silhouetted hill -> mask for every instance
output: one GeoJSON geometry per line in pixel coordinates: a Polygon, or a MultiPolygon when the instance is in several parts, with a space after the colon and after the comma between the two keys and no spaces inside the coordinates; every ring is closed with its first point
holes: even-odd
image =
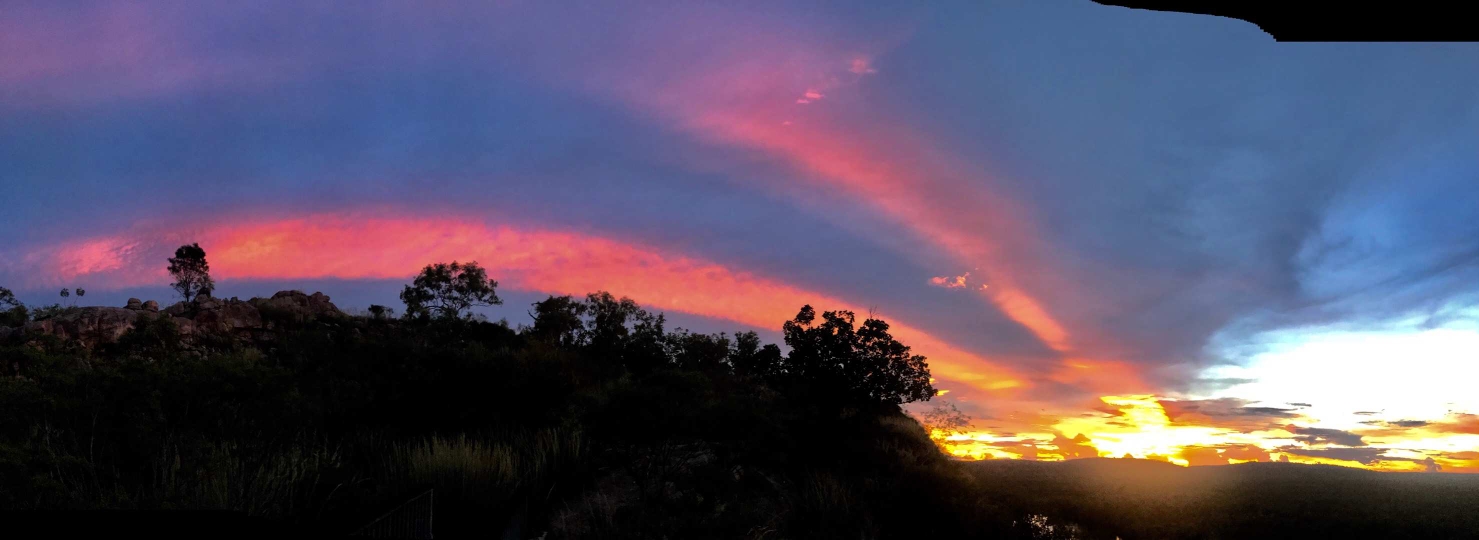
{"type": "MultiPolygon", "coordinates": [[[[1479,528],[1479,476],[1377,473],[1336,467],[1265,464],[1189,468],[1147,460],[1089,459],[1057,463],[1018,461],[958,462],[942,456],[921,425],[890,401],[864,401],[845,373],[832,373],[804,351],[848,351],[851,317],[823,312],[824,326],[810,324],[810,307],[784,326],[790,355],[748,333],[730,337],[664,330],[662,316],[606,294],[536,303],[534,327],[520,328],[461,317],[390,317],[383,307],[363,317],[342,313],[323,296],[287,292],[251,301],[200,299],[162,309],[141,301],[122,308],[45,308],[11,321],[0,347],[0,509],[28,512],[0,518],[51,532],[51,536],[243,537],[342,537],[371,525],[415,529],[435,515],[436,537],[577,538],[1031,538],[1037,540],[1114,538],[1466,538],[1479,528]]],[[[923,360],[892,347],[902,377],[929,378],[923,360]]],[[[886,325],[869,321],[871,336],[885,335],[886,325]]]]}
{"type": "Polygon", "coordinates": [[[989,460],[967,464],[993,498],[1023,512],[1043,512],[1061,521],[1077,523],[1097,538],[1479,538],[1479,475],[1432,473],[1385,473],[1337,466],[1278,463],[1251,463],[1223,466],[1185,467],[1149,460],[1099,458],[1056,462],[989,460]]]}
{"type": "Polygon", "coordinates": [[[269,298],[240,301],[205,297],[159,309],[156,303],[130,302],[121,308],[51,306],[19,311],[0,335],[0,511],[19,511],[2,517],[58,536],[222,537],[342,537],[369,528],[419,527],[434,516],[436,538],[909,538],[909,537],[1027,537],[1031,533],[975,495],[974,481],[943,455],[896,403],[858,383],[876,380],[881,367],[919,385],[895,395],[899,402],[934,393],[923,360],[891,346],[890,363],[867,371],[875,377],[830,371],[796,344],[836,354],[888,341],[882,321],[864,321],[869,340],[853,340],[852,315],[827,312],[786,323],[793,353],[762,343],[752,332],[729,336],[666,331],[661,314],[648,313],[628,299],[555,297],[536,305],[533,327],[517,328],[461,316],[392,316],[373,308],[366,317],[343,314],[325,296],[285,292],[269,298]]]}

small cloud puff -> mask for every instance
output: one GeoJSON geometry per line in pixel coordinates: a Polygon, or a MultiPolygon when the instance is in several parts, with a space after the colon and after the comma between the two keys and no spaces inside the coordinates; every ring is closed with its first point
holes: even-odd
{"type": "Polygon", "coordinates": [[[871,66],[871,59],[864,57],[857,57],[851,60],[849,71],[852,73],[860,75],[874,74],[878,71],[871,66]]]}
{"type": "Polygon", "coordinates": [[[968,288],[984,290],[989,287],[986,285],[974,285],[967,283],[971,273],[966,271],[964,274],[956,276],[938,276],[930,278],[929,284],[940,287],[954,289],[963,289],[968,288]]]}
{"type": "Polygon", "coordinates": [[[962,275],[950,277],[940,276],[930,278],[930,284],[936,286],[948,288],[962,288],[966,287],[966,281],[970,274],[968,271],[962,275]]]}
{"type": "Polygon", "coordinates": [[[814,89],[808,89],[800,98],[796,99],[795,103],[800,104],[808,104],[814,101],[818,101],[825,97],[826,95],[814,89]]]}

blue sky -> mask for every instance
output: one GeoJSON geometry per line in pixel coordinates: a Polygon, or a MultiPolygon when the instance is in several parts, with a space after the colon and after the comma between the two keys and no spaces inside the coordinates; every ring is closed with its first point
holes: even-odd
{"type": "MultiPolygon", "coordinates": [[[[1168,400],[1236,398],[1212,379],[1233,366],[1265,365],[1268,342],[1467,326],[1479,297],[1479,173],[1474,46],[1438,44],[1277,44],[1251,24],[1227,19],[1106,7],[1087,2],[890,4],[845,2],[737,7],[651,2],[562,7],[539,2],[368,3],[348,9],[265,2],[242,6],[200,4],[28,3],[0,9],[0,282],[31,303],[51,302],[56,288],[81,286],[109,304],[137,295],[167,300],[162,258],[179,242],[199,241],[213,254],[224,294],[248,296],[283,288],[322,289],[344,306],[395,305],[399,285],[431,257],[476,258],[494,270],[512,302],[488,314],[520,322],[531,299],[602,288],[630,296],[700,330],[774,329],[804,301],[868,310],[910,328],[954,399],[1000,436],[1025,440],[1066,431],[1061,419],[1103,406],[1103,395],[1149,395],[1168,400]],[[648,272],[619,271],[639,259],[648,272]]],[[[1312,425],[1345,422],[1324,411],[1290,418],[1312,425]]],[[[1432,369],[1453,369],[1464,355],[1440,355],[1432,369]]],[[[1466,409],[1429,421],[1462,423],[1466,409]]]]}

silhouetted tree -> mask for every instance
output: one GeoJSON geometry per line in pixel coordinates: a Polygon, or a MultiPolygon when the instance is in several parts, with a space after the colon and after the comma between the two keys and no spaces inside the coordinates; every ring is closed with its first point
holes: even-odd
{"type": "Polygon", "coordinates": [[[851,311],[830,311],[822,314],[822,322],[817,325],[815,309],[808,305],[802,308],[795,319],[783,325],[785,343],[792,348],[785,364],[786,376],[803,382],[808,390],[820,393],[819,397],[840,399],[862,405],[896,405],[929,399],[935,395],[925,357],[910,354],[910,348],[894,339],[888,332],[888,323],[877,319],[866,319],[861,327],[854,327],[855,317],[851,311]]]}
{"type": "Polygon", "coordinates": [[[18,326],[25,323],[29,319],[29,314],[27,309],[22,303],[17,300],[12,291],[4,287],[0,287],[0,326],[18,326]]]}
{"type": "Polygon", "coordinates": [[[971,418],[956,407],[955,403],[945,402],[933,406],[919,416],[920,422],[932,438],[964,433],[969,426],[971,418]]]}
{"type": "Polygon", "coordinates": [[[585,333],[585,340],[588,345],[599,353],[617,353],[622,345],[630,334],[630,330],[626,323],[642,309],[632,300],[624,297],[618,300],[608,292],[588,293],[585,304],[588,318],[585,333]]]}
{"type": "Polygon", "coordinates": [[[629,298],[616,298],[608,292],[588,293],[585,303],[584,314],[586,318],[582,341],[590,354],[616,362],[635,372],[644,373],[668,361],[664,344],[665,315],[649,313],[629,298]]]}
{"type": "Polygon", "coordinates": [[[171,285],[188,303],[201,295],[209,296],[213,290],[214,283],[209,273],[209,265],[206,259],[206,252],[196,243],[179,247],[175,252],[174,256],[168,259],[169,264],[168,271],[175,281],[171,285]]]}
{"type": "Polygon", "coordinates": [[[730,352],[730,339],[723,333],[713,335],[693,333],[681,328],[667,336],[666,343],[669,356],[679,368],[695,370],[718,370],[727,369],[727,362],[730,352]]]}
{"type": "Polygon", "coordinates": [[[583,344],[583,332],[584,324],[582,319],[587,310],[587,305],[568,295],[566,296],[550,296],[546,300],[532,303],[533,311],[529,313],[534,323],[526,332],[530,337],[561,347],[573,348],[583,344]]]}
{"type": "Polygon", "coordinates": [[[665,342],[666,337],[664,331],[665,315],[661,313],[654,314],[639,308],[633,316],[633,328],[622,352],[622,363],[631,371],[638,373],[646,373],[669,362],[665,342]]]}
{"type": "Polygon", "coordinates": [[[782,367],[782,355],[779,347],[774,344],[762,344],[759,335],[753,331],[736,333],[729,353],[728,361],[735,373],[742,376],[759,378],[763,380],[770,380],[780,375],[782,367]]]}
{"type": "Polygon", "coordinates": [[[371,304],[367,310],[373,319],[378,320],[383,320],[393,316],[394,310],[385,306],[376,304],[371,304]]]}
{"type": "Polygon", "coordinates": [[[485,270],[475,262],[462,264],[455,261],[449,264],[439,263],[426,266],[410,285],[405,286],[400,296],[406,307],[404,316],[408,318],[431,318],[452,320],[472,316],[467,311],[476,306],[502,305],[502,301],[495,293],[497,282],[488,278],[485,270]]]}

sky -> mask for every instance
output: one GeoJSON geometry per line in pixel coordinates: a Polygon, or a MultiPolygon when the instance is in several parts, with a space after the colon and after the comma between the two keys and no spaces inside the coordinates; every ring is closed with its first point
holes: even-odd
{"type": "Polygon", "coordinates": [[[356,3],[0,3],[0,282],[30,304],[52,303],[60,287],[86,287],[88,303],[121,304],[130,296],[172,303],[163,261],[183,242],[205,247],[222,296],[250,297],[288,288],[326,292],[344,309],[399,305],[397,292],[425,263],[473,259],[488,268],[506,302],[485,315],[524,323],[529,303],[550,295],[610,291],[667,313],[674,325],[706,332],[756,330],[771,341],[802,304],[876,315],[928,360],[943,395],[911,411],[951,404],[972,418],[968,430],[948,435],[947,448],[961,457],[1051,460],[1124,455],[1194,465],[1281,460],[1402,471],[1479,472],[1479,85],[1476,46],[1444,44],[1278,44],[1252,24],[1229,19],[1067,2],[796,3],[432,2],[356,3]]]}

